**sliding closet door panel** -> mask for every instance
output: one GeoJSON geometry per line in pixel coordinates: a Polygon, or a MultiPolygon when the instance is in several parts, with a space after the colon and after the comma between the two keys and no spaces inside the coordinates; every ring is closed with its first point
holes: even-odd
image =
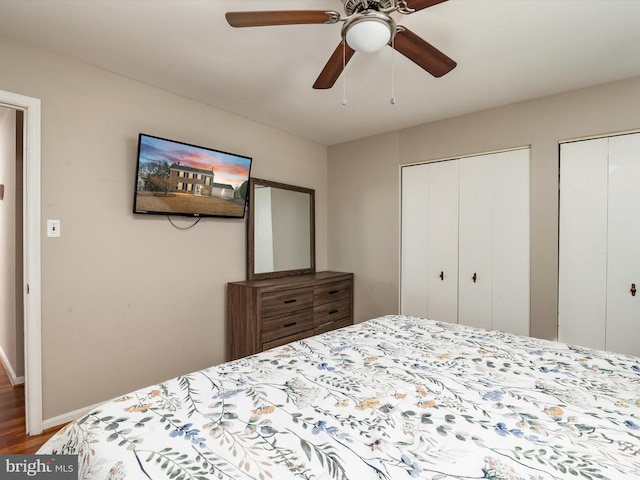
{"type": "Polygon", "coordinates": [[[427,276],[427,241],[429,228],[428,221],[428,182],[429,164],[402,167],[401,174],[401,272],[400,301],[400,310],[401,314],[427,317],[428,313],[427,294],[428,285],[427,276]]]}
{"type": "Polygon", "coordinates": [[[428,300],[428,318],[438,320],[457,323],[458,273],[458,160],[453,160],[429,164],[428,193],[428,200],[427,204],[429,225],[427,242],[428,260],[428,286],[427,290],[428,300]]]}
{"type": "Polygon", "coordinates": [[[563,342],[601,349],[606,348],[605,340],[607,280],[607,214],[608,138],[562,144],[560,152],[559,249],[559,286],[558,339],[563,342]]]}
{"type": "Polygon", "coordinates": [[[492,234],[493,239],[491,256],[493,260],[492,328],[522,335],[529,335],[530,331],[530,174],[530,148],[489,155],[487,160],[491,162],[493,177],[492,197],[493,209],[492,234]]]}
{"type": "Polygon", "coordinates": [[[491,154],[461,159],[459,169],[459,280],[458,323],[488,329],[492,328],[492,252],[493,234],[492,230],[493,216],[493,170],[491,154]]]}
{"type": "Polygon", "coordinates": [[[640,194],[640,134],[616,136],[609,139],[609,208],[608,223],[609,229],[608,246],[607,299],[606,344],[607,350],[640,356],[640,294],[632,295],[632,283],[640,291],[640,194]]]}

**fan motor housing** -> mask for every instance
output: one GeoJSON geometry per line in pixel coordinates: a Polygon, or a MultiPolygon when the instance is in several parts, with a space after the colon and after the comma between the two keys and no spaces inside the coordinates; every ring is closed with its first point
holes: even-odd
{"type": "Polygon", "coordinates": [[[347,16],[353,15],[355,13],[361,12],[367,10],[376,10],[374,11],[386,10],[394,8],[395,4],[395,0],[343,0],[345,12],[347,16]]]}

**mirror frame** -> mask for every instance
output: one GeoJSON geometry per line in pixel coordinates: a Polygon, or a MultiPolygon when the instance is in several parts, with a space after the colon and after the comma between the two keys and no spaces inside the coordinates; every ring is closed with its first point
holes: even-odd
{"type": "Polygon", "coordinates": [[[301,275],[315,273],[316,269],[315,260],[315,190],[311,189],[257,178],[251,177],[249,181],[249,199],[247,229],[247,280],[271,279],[288,276],[301,275]],[[310,194],[310,228],[309,232],[310,236],[310,266],[305,268],[258,273],[255,272],[255,234],[254,221],[255,223],[254,193],[256,186],[265,187],[270,187],[310,194]]]}

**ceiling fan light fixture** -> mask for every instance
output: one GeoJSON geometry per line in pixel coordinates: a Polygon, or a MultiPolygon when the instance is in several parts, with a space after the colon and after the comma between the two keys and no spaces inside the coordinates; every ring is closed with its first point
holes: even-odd
{"type": "Polygon", "coordinates": [[[343,26],[342,33],[344,39],[349,46],[356,51],[363,53],[372,53],[380,50],[390,42],[395,34],[396,28],[394,20],[388,15],[384,13],[375,11],[367,11],[359,14],[346,21],[343,26]]]}

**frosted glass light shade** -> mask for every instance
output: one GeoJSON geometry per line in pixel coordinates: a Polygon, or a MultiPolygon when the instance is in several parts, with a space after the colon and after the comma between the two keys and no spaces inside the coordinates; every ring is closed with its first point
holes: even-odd
{"type": "Polygon", "coordinates": [[[370,53],[378,51],[388,44],[391,39],[391,33],[390,26],[386,23],[377,19],[366,19],[361,21],[356,22],[349,26],[345,36],[347,44],[356,51],[364,53],[370,53]]]}

